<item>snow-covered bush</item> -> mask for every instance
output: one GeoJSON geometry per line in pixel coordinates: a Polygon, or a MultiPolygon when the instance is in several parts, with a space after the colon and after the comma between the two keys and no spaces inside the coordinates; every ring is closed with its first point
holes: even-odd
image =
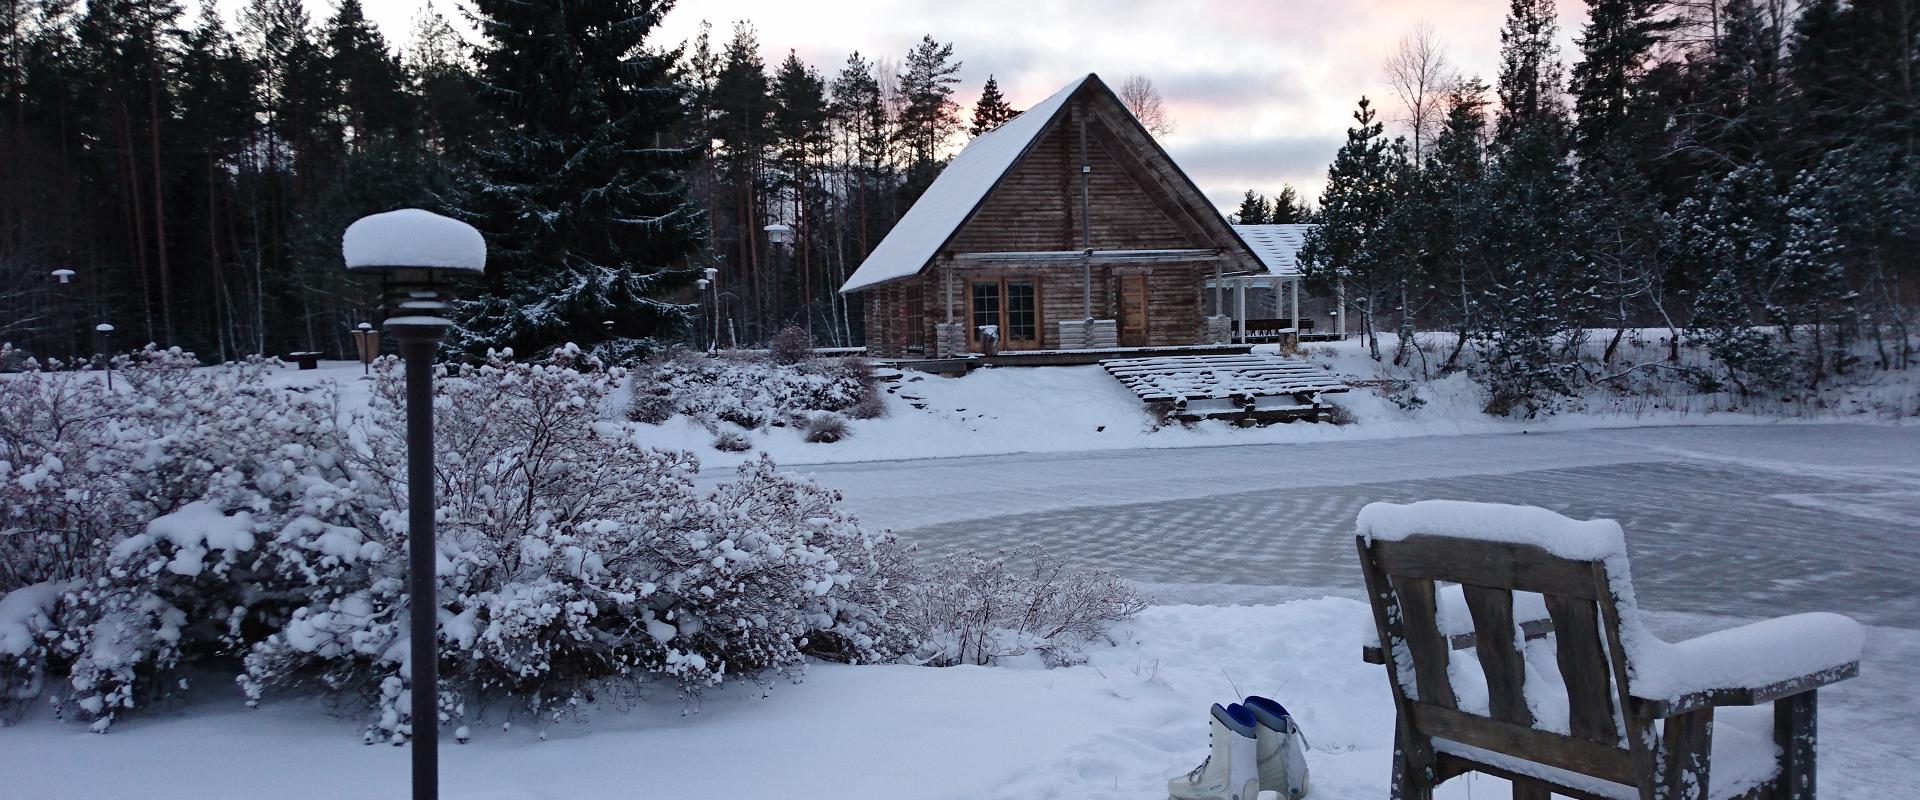
{"type": "Polygon", "coordinates": [[[717,433],[711,446],[716,450],[724,452],[743,452],[752,449],[752,442],[748,437],[739,431],[723,430],[717,433]]]}
{"type": "MultiPolygon", "coordinates": [[[[611,682],[626,685],[663,675],[689,691],[767,669],[796,670],[811,639],[828,637],[851,659],[888,659],[908,647],[866,586],[887,583],[872,552],[893,545],[868,535],[835,508],[838,496],[779,474],[766,459],[743,466],[735,480],[702,497],[692,486],[698,465],[688,453],[647,449],[601,418],[601,407],[622,376],[564,348],[544,364],[517,364],[498,356],[480,369],[438,382],[441,582],[444,722],[462,720],[469,699],[502,700],[537,715],[560,715],[611,682]]],[[[399,643],[404,639],[404,587],[396,568],[353,593],[296,611],[286,628],[253,647],[243,684],[253,695],[318,674],[334,687],[354,686],[380,707],[373,736],[404,734],[406,721],[399,643]]],[[[389,369],[379,379],[361,459],[389,491],[399,492],[404,454],[400,375],[389,369]]],[[[393,537],[405,531],[404,496],[394,495],[383,521],[393,537]]]]}
{"type": "Polygon", "coordinates": [[[820,412],[809,417],[805,426],[805,440],[812,443],[834,443],[849,436],[849,429],[845,418],[838,414],[830,412],[820,412]]]}
{"type": "Polygon", "coordinates": [[[927,564],[909,599],[905,618],[921,643],[914,657],[927,665],[991,664],[1032,654],[1051,667],[1083,661],[1083,647],[1106,637],[1110,627],[1141,612],[1148,603],[1131,584],[1107,572],[1072,570],[1056,555],[1036,546],[1011,557],[961,553],[927,564]]]}
{"type": "Polygon", "coordinates": [[[633,398],[628,410],[628,419],[657,424],[677,413],[686,415],[715,431],[722,421],[751,430],[815,412],[851,410],[878,394],[871,364],[858,358],[804,358],[789,364],[761,353],[725,352],[711,358],[682,350],[671,352],[637,369],[633,377],[633,398]]]}
{"type": "Polygon", "coordinates": [[[120,710],[175,691],[178,682],[156,679],[184,662],[235,655],[248,632],[277,624],[285,608],[326,583],[328,568],[296,566],[308,560],[299,526],[338,526],[364,520],[361,489],[337,458],[342,437],[333,395],[271,388],[263,380],[267,365],[258,361],[202,369],[189,353],[150,348],[116,360],[119,390],[109,393],[94,377],[29,372],[0,383],[0,403],[9,412],[0,443],[0,506],[5,586],[34,602],[4,600],[16,609],[33,606],[26,625],[0,626],[28,632],[31,643],[6,647],[13,659],[0,679],[21,695],[59,674],[66,681],[52,696],[62,708],[76,708],[103,730],[120,710]]]}
{"type": "MultiPolygon", "coordinates": [[[[61,375],[21,375],[0,382],[8,423],[1,432],[7,593],[0,597],[0,686],[12,700],[46,694],[105,729],[119,712],[185,688],[176,667],[230,665],[255,702],[280,688],[311,687],[372,704],[371,739],[408,734],[403,379],[396,361],[380,364],[371,409],[344,424],[330,393],[270,387],[257,364],[196,369],[186,354],[150,351],[123,363],[124,387],[113,395],[61,375]]],[[[477,701],[555,716],[603,688],[630,688],[662,677],[685,692],[765,670],[798,670],[807,652],[854,662],[888,660],[913,648],[897,600],[912,562],[891,537],[870,535],[837,509],[838,495],[782,475],[764,458],[707,495],[694,490],[692,455],[640,447],[602,408],[623,374],[565,347],[540,364],[513,363],[504,355],[436,383],[442,721],[454,723],[477,701]]]]}
{"type": "Polygon", "coordinates": [[[794,365],[812,357],[813,340],[811,336],[806,330],[794,325],[787,325],[770,338],[768,348],[770,357],[778,365],[794,365]]]}

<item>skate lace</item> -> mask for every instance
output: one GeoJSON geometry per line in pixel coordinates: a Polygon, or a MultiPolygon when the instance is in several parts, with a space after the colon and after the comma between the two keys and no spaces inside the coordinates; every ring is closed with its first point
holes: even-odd
{"type": "Polygon", "coordinates": [[[1208,755],[1201,764],[1196,767],[1187,774],[1188,782],[1198,782],[1211,760],[1211,755],[1208,755]]]}

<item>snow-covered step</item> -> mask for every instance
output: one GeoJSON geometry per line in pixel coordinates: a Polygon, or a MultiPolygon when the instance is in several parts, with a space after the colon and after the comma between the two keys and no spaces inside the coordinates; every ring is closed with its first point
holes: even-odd
{"type": "Polygon", "coordinates": [[[1200,355],[1110,359],[1101,361],[1103,368],[1144,402],[1173,403],[1176,417],[1193,418],[1227,417],[1245,419],[1317,418],[1324,409],[1319,394],[1347,391],[1349,387],[1335,375],[1308,362],[1265,353],[1244,354],[1200,355]]]}

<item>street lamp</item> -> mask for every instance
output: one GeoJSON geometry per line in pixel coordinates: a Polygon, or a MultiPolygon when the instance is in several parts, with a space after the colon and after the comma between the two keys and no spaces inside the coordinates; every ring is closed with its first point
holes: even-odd
{"type": "Polygon", "coordinates": [[[718,304],[717,284],[718,268],[708,267],[703,270],[705,277],[704,288],[708,289],[709,299],[709,334],[707,351],[711,353],[716,350],[719,337],[718,327],[720,312],[718,304]]]}
{"type": "Polygon", "coordinates": [[[773,223],[766,225],[763,229],[767,235],[769,242],[777,247],[786,245],[792,240],[793,228],[783,223],[773,223]]]}
{"type": "Polygon", "coordinates": [[[104,322],[95,326],[95,349],[104,365],[106,373],[106,389],[111,392],[113,388],[112,377],[112,354],[110,348],[110,342],[111,336],[115,329],[113,325],[104,322]]]}
{"type": "MultiPolygon", "coordinates": [[[[701,308],[701,316],[704,317],[708,314],[706,310],[705,295],[710,282],[706,278],[696,279],[696,298],[701,308]]],[[[706,321],[701,319],[697,321],[694,344],[699,348],[706,321]]]]}
{"type": "Polygon", "coordinates": [[[359,359],[363,364],[363,374],[370,374],[370,365],[379,355],[379,333],[370,323],[362,322],[351,332],[359,359]]]}
{"type": "MultiPolygon", "coordinates": [[[[70,315],[71,311],[71,290],[61,290],[62,300],[62,312],[59,327],[65,328],[69,346],[67,354],[69,368],[73,367],[73,363],[77,358],[77,344],[70,315]]],[[[69,285],[77,273],[73,269],[65,268],[51,270],[50,275],[62,286],[69,285]]]]}
{"type": "Polygon", "coordinates": [[[346,228],[342,249],[347,270],[382,275],[387,316],[383,326],[396,338],[406,371],[409,532],[409,596],[411,683],[411,742],[413,798],[419,800],[437,799],[437,600],[435,567],[432,369],[439,341],[452,322],[444,317],[454,296],[445,280],[483,274],[486,252],[484,237],[470,225],[420,209],[403,209],[361,218],[346,228]]]}

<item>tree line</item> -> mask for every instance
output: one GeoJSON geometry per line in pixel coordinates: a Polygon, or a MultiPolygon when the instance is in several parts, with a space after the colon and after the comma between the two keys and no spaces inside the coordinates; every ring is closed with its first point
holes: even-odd
{"type": "Polygon", "coordinates": [[[926,37],[898,60],[854,53],[826,74],[791,53],[769,68],[754,27],[741,22],[723,44],[706,25],[690,43],[655,42],[669,0],[623,0],[594,4],[476,0],[467,11],[480,40],[473,45],[430,3],[416,17],[406,48],[397,50],[367,18],[360,0],[341,0],[320,20],[302,0],[246,0],[232,25],[207,2],[192,14],[177,0],[0,0],[0,268],[0,337],[39,354],[67,358],[154,341],[218,360],[302,350],[349,355],[351,326],[378,317],[378,286],[340,270],[339,235],[353,218],[397,207],[424,207],[474,223],[490,240],[488,274],[457,308],[458,344],[474,356],[501,346],[528,352],[571,341],[623,358],[677,339],[757,344],[787,325],[801,325],[823,344],[858,344],[861,313],[835,290],[945,165],[955,145],[1016,115],[991,77],[969,116],[954,95],[961,67],[951,45],[926,37]],[[792,232],[777,246],[765,229],[776,222],[792,232]],[[98,323],[113,324],[118,342],[95,339],[98,323]],[[710,268],[718,278],[705,292],[694,287],[710,268]]]}
{"type": "Polygon", "coordinates": [[[1559,60],[1552,0],[1513,0],[1501,36],[1501,65],[1495,86],[1450,74],[1428,32],[1405,39],[1387,65],[1408,133],[1389,138],[1377,107],[1362,97],[1329,175],[1301,261],[1309,289],[1341,300],[1379,360],[1379,330],[1399,331],[1395,363],[1426,357],[1412,333],[1434,327],[1459,334],[1437,359],[1444,370],[1459,367],[1466,347],[1481,354],[1493,412],[1537,411],[1595,377],[1580,357],[1592,330],[1608,330],[1598,361],[1612,363],[1628,327],[1665,327],[1672,361],[1684,339],[1704,345],[1722,369],[1707,378],[1750,392],[1796,384],[1810,387],[1859,367],[1906,368],[1915,362],[1912,315],[1920,269],[1920,98],[1920,9],[1910,0],[1700,0],[1588,0],[1589,20],[1578,35],[1579,59],[1568,72],[1559,60]]]}

